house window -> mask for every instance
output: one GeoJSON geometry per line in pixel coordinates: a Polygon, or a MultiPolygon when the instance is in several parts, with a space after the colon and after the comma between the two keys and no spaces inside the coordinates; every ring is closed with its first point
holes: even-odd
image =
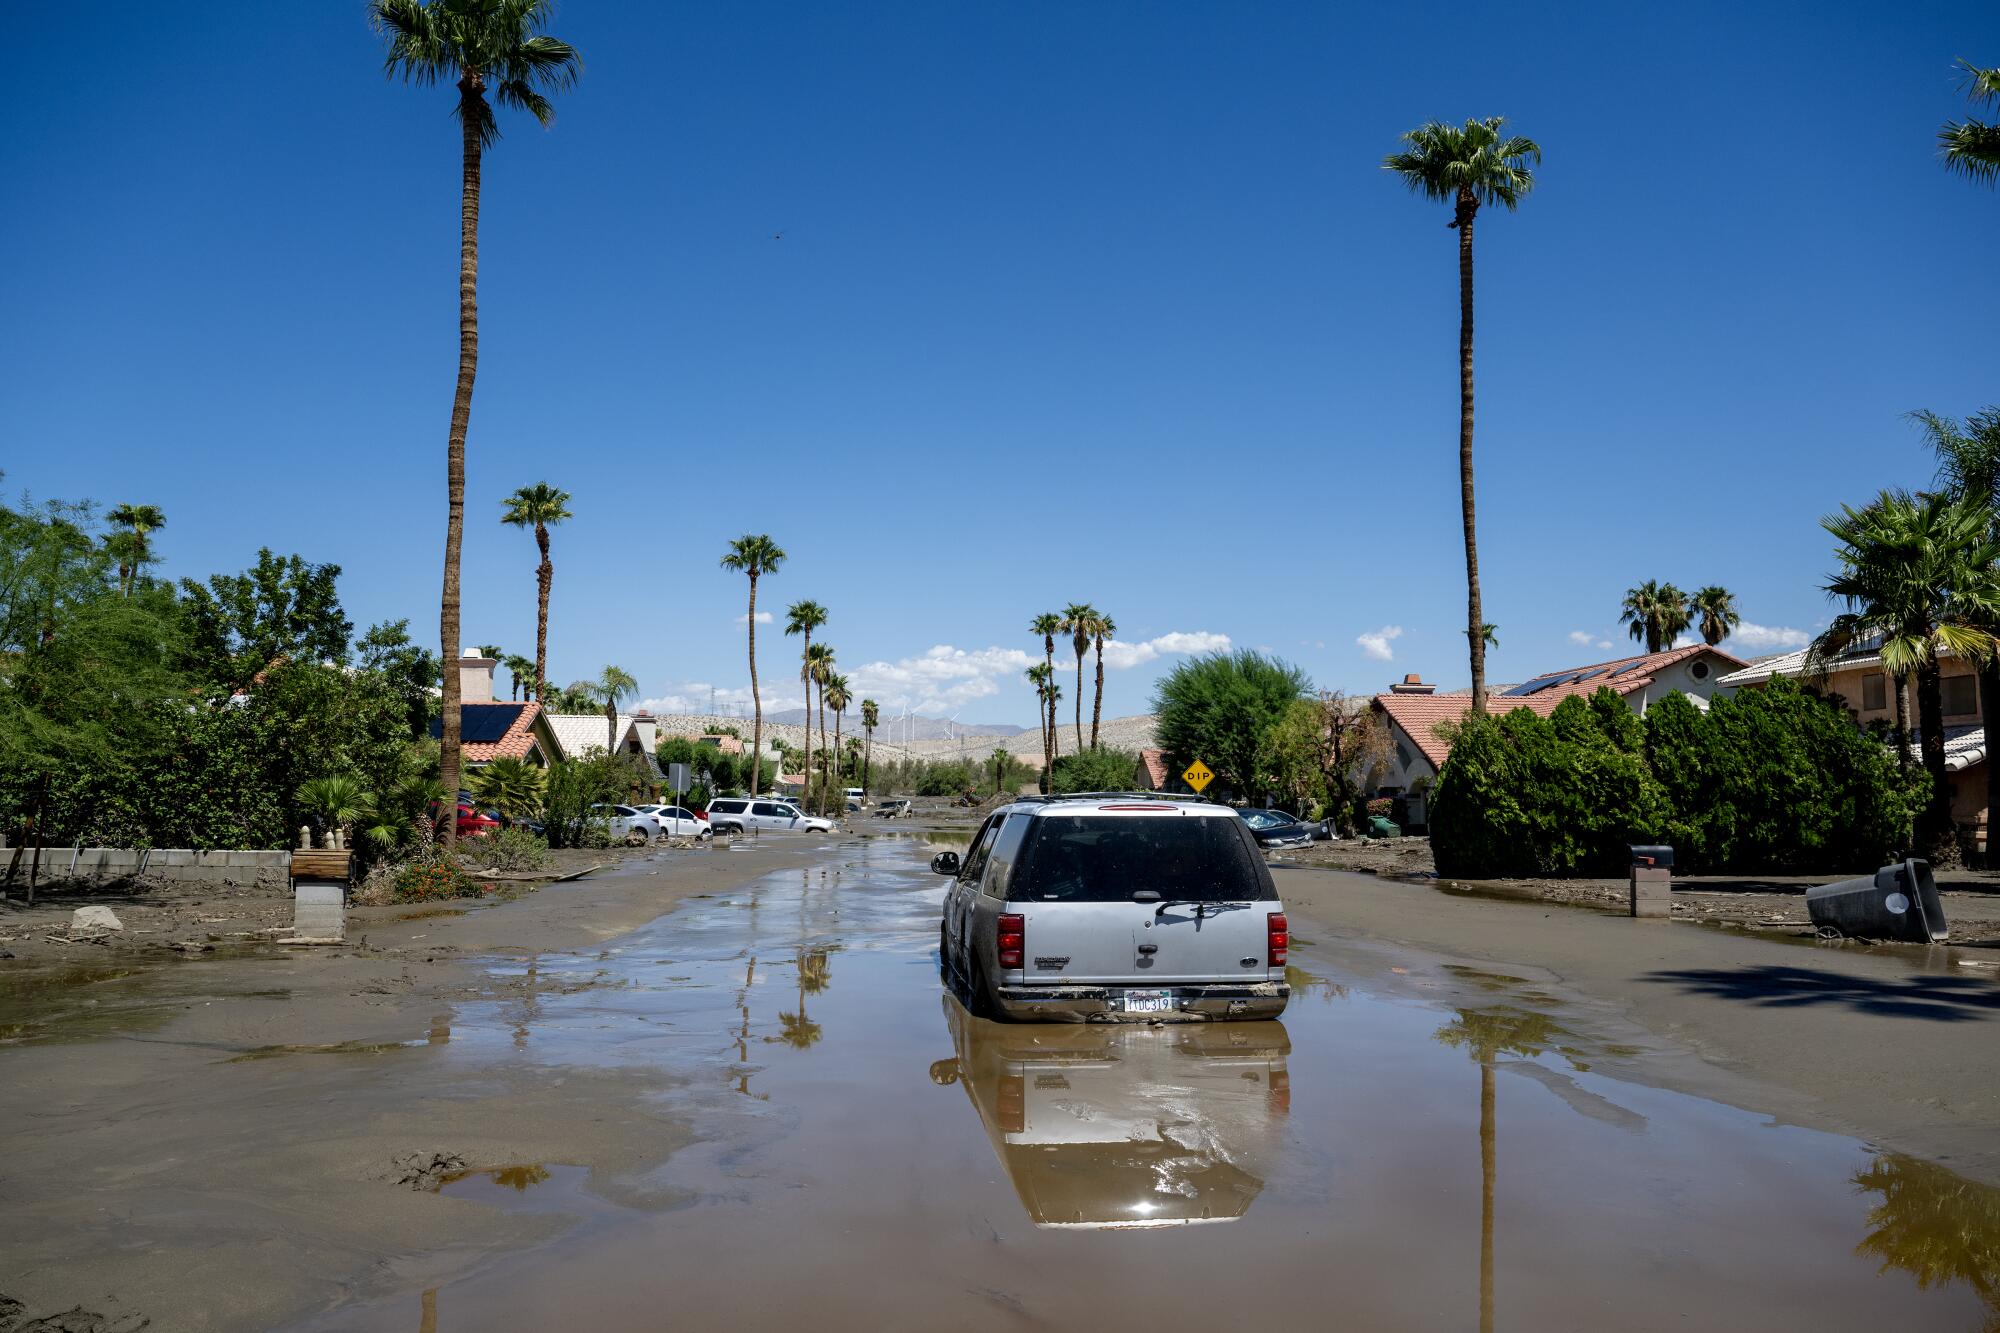
{"type": "Polygon", "coordinates": [[[1949,717],[1959,717],[1972,715],[1978,711],[1977,698],[1977,678],[1970,675],[1945,676],[1941,681],[1943,700],[1943,713],[1949,717]]]}
{"type": "Polygon", "coordinates": [[[1396,748],[1397,758],[1400,766],[1404,769],[1408,769],[1413,762],[1413,758],[1407,746],[1398,741],[1396,748]]]}
{"type": "Polygon", "coordinates": [[[1710,668],[1706,661],[1696,660],[1689,668],[1690,675],[1697,681],[1705,680],[1709,676],[1710,668]]]}
{"type": "Polygon", "coordinates": [[[1864,674],[1862,681],[1863,710],[1881,710],[1887,707],[1886,673],[1879,673],[1864,674]]]}

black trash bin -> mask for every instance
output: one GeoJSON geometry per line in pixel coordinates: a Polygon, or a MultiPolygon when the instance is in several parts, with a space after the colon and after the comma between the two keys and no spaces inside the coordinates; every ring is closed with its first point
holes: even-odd
{"type": "Polygon", "coordinates": [[[1925,943],[1944,942],[1948,937],[1947,924],[1928,861],[1912,858],[1880,869],[1875,875],[1810,888],[1806,895],[1810,918],[1816,927],[1850,937],[1925,943]]]}

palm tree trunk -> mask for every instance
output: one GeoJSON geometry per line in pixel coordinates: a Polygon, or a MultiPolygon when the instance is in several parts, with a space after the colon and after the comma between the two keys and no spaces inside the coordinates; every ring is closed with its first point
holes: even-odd
{"type": "Polygon", "coordinates": [[[1097,750],[1099,746],[1102,694],[1104,682],[1103,641],[1100,637],[1095,640],[1095,680],[1091,737],[1091,750],[1097,750]]]}
{"type": "Polygon", "coordinates": [[[550,556],[550,540],[546,526],[538,522],[535,531],[541,558],[538,567],[538,616],[534,686],[536,699],[542,698],[546,679],[546,655],[548,612],[552,587],[553,568],[550,556]]]}
{"type": "Polygon", "coordinates": [[[1923,764],[1931,779],[1931,790],[1922,821],[1919,844],[1925,857],[1934,865],[1955,863],[1956,851],[1951,810],[1951,792],[1945,762],[1940,668],[1934,660],[1917,669],[1920,736],[1923,764]]]}
{"type": "Polygon", "coordinates": [[[1911,768],[1913,761],[1910,739],[1908,681],[1905,675],[1893,676],[1895,692],[1895,723],[1899,768],[1906,775],[1911,768]]]}
{"type": "Polygon", "coordinates": [[[1982,863],[1989,869],[1995,865],[2000,836],[2000,752],[1996,752],[1996,714],[2000,714],[2000,659],[1990,659],[1981,667],[1979,679],[1980,702],[1985,753],[1984,763],[1986,794],[1985,850],[1982,863]]]}
{"type": "Polygon", "coordinates": [[[1075,713],[1075,732],[1078,752],[1081,753],[1083,746],[1083,736],[1081,728],[1081,698],[1083,650],[1078,648],[1076,654],[1076,693],[1073,701],[1075,713]]]}
{"type": "Polygon", "coordinates": [[[864,725],[864,753],[862,781],[864,793],[870,789],[872,769],[872,726],[864,725]]]}
{"type": "Polygon", "coordinates": [[[753,569],[749,576],[749,596],[747,620],[749,669],[753,695],[753,741],[749,790],[753,797],[760,794],[761,780],[761,699],[758,684],[755,651],[755,641],[757,572],[753,569]]]}
{"type": "MultiPolygon", "coordinates": [[[[476,298],[481,156],[478,116],[463,113],[459,367],[449,432],[447,469],[448,513],[440,618],[442,673],[440,776],[448,801],[453,803],[440,835],[447,854],[456,840],[455,801],[461,785],[461,686],[459,669],[461,620],[461,551],[464,519],[465,451],[477,364],[478,339],[476,298]]],[[[477,72],[469,72],[459,81],[462,100],[481,100],[483,84],[477,72]]]]}
{"type": "MultiPolygon", "coordinates": [[[[820,737],[821,759],[822,766],[829,765],[831,757],[827,754],[825,720],[825,688],[824,681],[818,683],[818,722],[820,737]]],[[[813,774],[808,771],[808,808],[811,808],[813,774]]]]}
{"type": "Polygon", "coordinates": [[[805,706],[807,715],[804,727],[805,738],[802,780],[804,788],[803,798],[810,811],[812,795],[812,748],[813,730],[811,713],[813,698],[813,685],[810,656],[811,632],[808,627],[803,633],[801,678],[806,688],[805,706]]]}
{"type": "Polygon", "coordinates": [[[1461,325],[1460,338],[1460,390],[1461,394],[1460,459],[1461,498],[1468,590],[1468,635],[1471,675],[1471,710],[1482,714],[1486,709],[1484,621],[1479,577],[1476,538],[1473,456],[1474,418],[1474,299],[1473,222],[1478,204],[1468,192],[1460,192],[1456,217],[1459,241],[1461,325]]]}

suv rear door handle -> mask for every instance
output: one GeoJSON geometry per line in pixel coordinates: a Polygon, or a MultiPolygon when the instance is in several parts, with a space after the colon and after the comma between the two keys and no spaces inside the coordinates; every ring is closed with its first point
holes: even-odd
{"type": "Polygon", "coordinates": [[[1157,953],[1158,946],[1153,944],[1142,944],[1137,947],[1137,952],[1142,955],[1151,955],[1157,953]]]}

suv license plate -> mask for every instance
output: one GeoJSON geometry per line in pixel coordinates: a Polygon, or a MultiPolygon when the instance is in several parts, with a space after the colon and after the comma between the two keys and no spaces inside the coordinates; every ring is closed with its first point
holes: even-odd
{"type": "Polygon", "coordinates": [[[1154,990],[1152,991],[1128,991],[1124,993],[1124,1013],[1149,1013],[1170,1012],[1174,1009],[1170,992],[1154,990]]]}

